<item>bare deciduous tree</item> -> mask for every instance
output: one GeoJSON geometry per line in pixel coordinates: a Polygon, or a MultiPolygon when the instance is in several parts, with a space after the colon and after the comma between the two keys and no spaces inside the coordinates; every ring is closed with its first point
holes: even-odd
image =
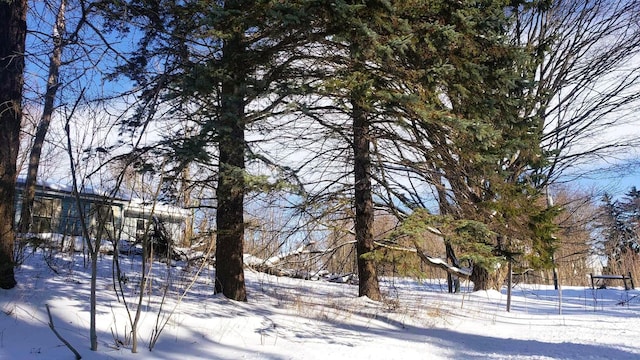
{"type": "Polygon", "coordinates": [[[615,155],[624,159],[630,148],[638,145],[638,138],[633,133],[634,127],[629,125],[640,102],[640,25],[637,20],[640,13],[640,0],[599,0],[586,2],[578,0],[556,0],[549,2],[535,2],[533,6],[518,9],[518,20],[514,28],[513,39],[520,45],[530,49],[538,49],[541,61],[536,70],[536,85],[532,96],[535,100],[522,113],[538,115],[544,133],[541,140],[549,165],[542,169],[541,186],[558,181],[564,175],[579,176],[596,169],[617,162],[615,155]]]}
{"type": "Polygon", "coordinates": [[[57,13],[52,35],[53,47],[50,57],[49,70],[42,114],[35,133],[29,157],[27,174],[22,199],[22,203],[19,226],[20,233],[28,233],[31,223],[31,214],[35,196],[36,184],[42,151],[55,108],[54,103],[59,86],[59,74],[62,61],[63,42],[66,26],[65,14],[66,0],[61,0],[57,13]]]}

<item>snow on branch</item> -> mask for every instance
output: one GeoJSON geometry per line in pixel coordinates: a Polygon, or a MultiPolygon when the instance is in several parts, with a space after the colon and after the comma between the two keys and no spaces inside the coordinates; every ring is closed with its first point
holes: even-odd
{"type": "Polygon", "coordinates": [[[376,245],[382,247],[392,250],[398,251],[411,252],[416,253],[421,260],[426,264],[432,266],[440,268],[446,271],[451,274],[462,278],[467,279],[471,276],[471,269],[461,268],[449,264],[444,260],[440,258],[434,257],[427,255],[416,243],[415,248],[411,248],[400,246],[396,244],[384,241],[386,242],[375,242],[376,245]]]}

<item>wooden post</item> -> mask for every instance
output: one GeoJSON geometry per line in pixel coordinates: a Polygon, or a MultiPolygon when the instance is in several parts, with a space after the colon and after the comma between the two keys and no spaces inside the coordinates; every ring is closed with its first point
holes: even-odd
{"type": "Polygon", "coordinates": [[[508,268],[507,289],[507,312],[510,312],[511,305],[512,287],[512,263],[511,259],[509,259],[508,264],[508,268]]]}

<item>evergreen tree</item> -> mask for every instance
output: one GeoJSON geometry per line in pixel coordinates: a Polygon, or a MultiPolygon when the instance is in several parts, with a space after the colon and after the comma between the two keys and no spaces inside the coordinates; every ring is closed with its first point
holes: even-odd
{"type": "MultiPolygon", "coordinates": [[[[374,196],[401,217],[409,209],[425,207],[424,189],[414,184],[422,182],[437,189],[442,212],[458,219],[484,222],[495,231],[512,221],[512,229],[526,217],[497,220],[493,214],[500,206],[513,212],[507,205],[519,206],[529,202],[537,195],[522,182],[522,173],[539,161],[539,127],[530,117],[519,117],[527,89],[530,85],[528,65],[531,61],[522,49],[510,43],[507,35],[510,24],[503,1],[436,2],[399,1],[391,2],[342,3],[332,9],[335,17],[328,22],[338,29],[325,45],[334,60],[336,70],[330,80],[324,82],[325,88],[336,92],[319,94],[336,100],[336,107],[348,108],[354,139],[366,140],[353,144],[355,169],[367,163],[371,179],[355,178],[356,188],[381,189],[374,196]]],[[[348,133],[343,124],[323,118],[324,123],[344,137],[348,133]]],[[[365,228],[356,222],[355,233],[359,243],[365,228]]],[[[356,210],[367,201],[356,192],[356,210]]],[[[482,266],[486,262],[479,262],[476,271],[491,271],[482,266]]],[[[375,258],[360,252],[359,259],[375,258]]],[[[493,242],[498,254],[500,246],[493,242]]],[[[452,260],[457,256],[450,250],[452,260]]]]}
{"type": "Polygon", "coordinates": [[[620,264],[622,260],[622,255],[630,251],[636,253],[640,253],[640,240],[638,230],[638,214],[639,210],[638,203],[638,192],[634,186],[621,201],[615,200],[608,194],[603,195],[600,220],[598,227],[602,230],[604,253],[607,257],[609,267],[613,267],[620,264]]]}
{"type": "MultiPolygon", "coordinates": [[[[176,177],[188,166],[205,169],[215,168],[216,174],[201,181],[216,189],[216,275],[215,290],[231,299],[242,301],[246,300],[243,269],[244,197],[250,190],[246,166],[247,154],[252,154],[245,138],[246,129],[276,110],[284,98],[293,92],[291,83],[296,77],[291,71],[298,48],[312,37],[318,12],[313,10],[316,1],[262,1],[186,2],[135,0],[130,2],[104,2],[102,7],[109,19],[107,25],[113,29],[137,25],[144,33],[132,59],[118,68],[119,72],[127,75],[141,86],[143,104],[127,124],[133,131],[149,125],[149,119],[158,120],[160,112],[164,112],[164,120],[168,125],[163,140],[154,146],[136,149],[136,155],[159,154],[169,159],[176,177]],[[175,119],[187,119],[190,129],[176,129],[175,119]],[[122,15],[130,18],[122,22],[122,15]]],[[[154,167],[138,156],[139,167],[145,169],[154,167]]]]}
{"type": "MultiPolygon", "coordinates": [[[[431,7],[431,11],[416,11],[417,17],[429,16],[429,20],[415,21],[414,34],[421,34],[411,48],[414,53],[407,57],[405,67],[415,75],[414,86],[419,88],[420,100],[414,102],[406,125],[407,137],[403,141],[412,152],[402,157],[402,163],[408,165],[406,170],[414,179],[418,178],[434,188],[438,195],[440,213],[458,221],[474,221],[484,224],[495,236],[475,239],[481,247],[492,244],[492,254],[505,259],[512,256],[510,248],[516,239],[530,239],[535,227],[542,236],[538,222],[547,219],[545,205],[535,206],[542,194],[531,186],[527,173],[540,165],[543,159],[539,144],[542,129],[538,125],[534,114],[523,115],[522,109],[528,104],[535,56],[525,49],[511,43],[507,35],[511,25],[507,4],[501,1],[463,2],[447,2],[431,7]]],[[[462,237],[471,244],[457,244],[457,249],[463,252],[460,257],[471,261],[473,268],[472,279],[477,289],[487,288],[490,273],[494,272],[493,261],[482,261],[482,252],[474,253],[474,237],[462,237]]],[[[539,245],[545,248],[545,262],[549,263],[552,238],[546,229],[539,245]]],[[[412,206],[422,206],[421,202],[415,202],[412,206]]]]}
{"type": "Polygon", "coordinates": [[[425,98],[417,99],[416,73],[429,73],[435,69],[427,67],[434,64],[442,58],[430,62],[415,51],[411,51],[412,42],[420,42],[424,38],[430,39],[431,33],[414,33],[419,27],[438,27],[438,19],[428,16],[440,5],[416,1],[341,1],[333,4],[327,11],[327,39],[320,44],[331,56],[328,71],[331,75],[322,79],[319,86],[312,90],[318,97],[332,100],[331,112],[327,113],[328,106],[318,106],[316,118],[340,140],[349,143],[353,157],[346,160],[348,167],[353,167],[353,184],[340,183],[339,191],[353,188],[354,219],[359,281],[359,295],[379,300],[380,295],[373,252],[375,248],[372,231],[374,220],[374,198],[393,211],[393,196],[399,195],[388,187],[385,173],[387,164],[398,165],[389,155],[397,148],[398,131],[403,132],[402,125],[395,126],[406,118],[407,108],[419,103],[423,107],[425,98]],[[415,56],[426,60],[412,69],[406,69],[407,61],[415,56]],[[335,112],[344,115],[335,117],[335,112]]]}
{"type": "MultiPolygon", "coordinates": [[[[535,203],[540,194],[528,185],[526,171],[540,163],[539,137],[541,129],[530,116],[522,116],[522,103],[527,101],[531,59],[505,36],[510,25],[504,1],[425,2],[421,1],[342,1],[329,3],[300,0],[288,2],[251,2],[229,1],[222,3],[133,1],[125,6],[108,2],[102,6],[112,14],[110,25],[128,25],[119,22],[123,16],[134,18],[144,31],[137,54],[119,69],[142,86],[145,104],[129,123],[134,129],[144,125],[162,109],[173,119],[180,117],[191,121],[191,130],[172,133],[158,146],[142,148],[139,152],[169,154],[177,174],[191,163],[217,169],[215,181],[217,208],[217,290],[232,298],[243,299],[243,291],[236,291],[242,282],[242,201],[249,188],[246,166],[248,152],[253,160],[260,157],[249,150],[245,135],[248,127],[267,117],[295,95],[332,101],[315,107],[299,100],[296,106],[351,146],[353,171],[353,196],[361,294],[377,300],[380,296],[374,262],[372,228],[374,199],[379,199],[400,215],[404,210],[394,205],[399,199],[409,210],[424,205],[421,189],[405,186],[416,178],[437,190],[442,211],[458,220],[483,223],[500,236],[492,239],[495,255],[503,254],[505,227],[526,229],[540,212],[527,213],[527,203],[535,203]],[[346,116],[334,118],[335,112],[346,116]]],[[[491,268],[477,257],[478,287],[491,268]]]]}
{"type": "Polygon", "coordinates": [[[628,223],[630,227],[634,228],[636,231],[640,230],[640,193],[634,185],[626,194],[622,201],[621,206],[624,213],[624,220],[628,223]]]}
{"type": "Polygon", "coordinates": [[[403,2],[393,1],[341,1],[327,4],[321,31],[327,35],[314,43],[323,53],[313,77],[318,81],[310,81],[307,90],[308,98],[301,99],[298,104],[304,114],[326,129],[312,146],[317,148],[316,158],[308,163],[315,173],[327,174],[335,170],[338,174],[333,178],[327,177],[321,180],[324,184],[317,193],[310,194],[307,204],[333,202],[337,198],[349,201],[354,212],[347,211],[353,219],[359,282],[359,296],[366,296],[375,300],[381,299],[373,250],[375,249],[373,234],[375,189],[379,180],[373,160],[378,154],[373,149],[384,131],[384,126],[399,112],[397,98],[406,96],[406,89],[397,89],[393,69],[397,64],[396,54],[402,51],[410,34],[406,21],[398,16],[398,7],[403,2]],[[323,146],[330,139],[336,146],[329,150],[337,155],[325,163],[322,158],[327,152],[323,146]]]}
{"type": "Polygon", "coordinates": [[[373,236],[374,210],[371,148],[373,139],[373,123],[380,114],[380,103],[388,89],[383,74],[379,71],[386,68],[384,63],[390,60],[388,54],[393,51],[393,40],[398,34],[393,35],[399,28],[393,25],[393,20],[400,20],[395,17],[393,4],[385,1],[355,1],[336,4],[328,21],[329,32],[335,45],[344,46],[346,52],[344,61],[347,65],[339,73],[340,84],[333,80],[333,85],[339,87],[339,91],[346,92],[347,103],[349,107],[348,114],[352,123],[352,141],[354,178],[355,231],[359,286],[359,296],[366,296],[374,300],[381,300],[375,262],[372,253],[375,247],[373,236]]]}

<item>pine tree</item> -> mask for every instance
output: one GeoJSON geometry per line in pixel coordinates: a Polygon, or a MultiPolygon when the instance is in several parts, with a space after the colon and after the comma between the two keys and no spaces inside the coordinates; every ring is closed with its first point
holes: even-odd
{"type": "Polygon", "coordinates": [[[316,118],[339,139],[348,143],[353,156],[347,160],[347,166],[353,169],[353,184],[343,186],[354,191],[346,197],[352,199],[354,211],[354,229],[359,282],[359,296],[366,296],[375,300],[382,299],[377,278],[376,261],[373,252],[375,248],[372,229],[374,222],[374,189],[381,181],[373,160],[380,155],[373,150],[383,137],[385,124],[390,122],[401,113],[399,99],[407,96],[406,90],[398,87],[399,80],[393,70],[399,66],[397,55],[401,53],[411,36],[410,28],[398,12],[403,3],[398,1],[342,1],[333,3],[326,10],[325,29],[327,36],[319,45],[331,55],[327,71],[331,76],[326,76],[310,91],[318,97],[333,101],[332,110],[345,116],[337,117],[326,113],[327,107],[320,107],[316,118]]]}
{"type": "Polygon", "coordinates": [[[638,231],[640,230],[640,193],[634,185],[625,195],[621,203],[621,208],[624,213],[624,218],[628,225],[638,231]]]}
{"type": "Polygon", "coordinates": [[[297,78],[293,69],[298,49],[314,35],[318,12],[314,10],[315,1],[264,2],[260,1],[186,2],[140,0],[127,3],[104,2],[101,7],[109,19],[107,25],[113,29],[126,29],[132,23],[140,24],[143,35],[131,61],[118,67],[118,72],[128,76],[144,89],[141,96],[144,106],[125,124],[135,131],[147,126],[151,119],[169,123],[163,139],[157,144],[136,150],[138,166],[142,169],[154,169],[153,163],[145,161],[143,155],[160,155],[168,159],[176,179],[188,165],[208,171],[213,168],[216,173],[199,180],[205,186],[215,188],[216,226],[216,272],[215,291],[233,300],[243,301],[247,299],[243,270],[244,196],[252,190],[246,180],[251,177],[246,168],[247,156],[251,151],[244,136],[247,128],[279,107],[285,97],[294,92],[292,83],[297,78]],[[190,129],[176,129],[175,119],[185,119],[190,129]],[[167,114],[164,119],[159,118],[159,109],[167,114]],[[122,21],[122,16],[127,16],[136,21],[122,21]]]}
{"type": "Polygon", "coordinates": [[[602,232],[604,253],[607,257],[608,265],[611,269],[620,264],[623,254],[629,252],[640,253],[640,240],[638,232],[638,191],[633,186],[621,201],[613,199],[609,194],[605,194],[602,200],[600,222],[598,226],[602,232]]]}
{"type": "Polygon", "coordinates": [[[359,283],[359,296],[366,296],[374,300],[382,300],[377,276],[375,260],[371,255],[375,247],[373,238],[374,208],[372,185],[372,160],[371,156],[372,134],[372,123],[379,112],[375,104],[386,89],[380,86],[381,76],[369,64],[381,65],[386,59],[379,55],[390,51],[391,23],[394,14],[392,5],[383,1],[367,1],[363,3],[357,2],[345,2],[334,8],[334,17],[327,20],[331,24],[330,33],[338,43],[343,43],[347,50],[346,61],[347,65],[343,72],[341,91],[346,91],[350,108],[349,116],[352,123],[353,149],[355,224],[356,251],[359,283]]]}
{"type": "MultiPolygon", "coordinates": [[[[510,42],[507,35],[511,25],[506,4],[499,1],[445,2],[431,8],[432,12],[416,12],[417,16],[428,16],[439,21],[420,21],[415,33],[424,34],[411,48],[417,53],[406,60],[409,68],[415,71],[424,101],[415,103],[409,126],[411,136],[407,146],[416,149],[417,159],[408,163],[413,173],[424,172],[423,179],[437,190],[441,214],[451,216],[457,221],[475,221],[483,224],[496,235],[490,238],[463,237],[469,244],[458,243],[456,247],[461,253],[459,259],[469,259],[473,266],[472,280],[477,289],[489,287],[489,275],[494,272],[495,255],[504,259],[512,256],[509,248],[514,240],[530,238],[538,221],[547,218],[542,215],[544,207],[533,206],[542,195],[529,184],[526,173],[540,164],[542,159],[539,143],[541,132],[534,116],[522,116],[522,109],[531,101],[528,97],[532,77],[531,64],[535,64],[535,57],[510,42]],[[489,243],[492,248],[491,254],[472,250],[486,247],[489,243]]],[[[548,244],[551,239],[545,232],[545,240],[539,244],[548,244]]]]}
{"type": "MultiPolygon", "coordinates": [[[[325,96],[336,98],[337,108],[349,108],[354,139],[362,142],[353,144],[355,168],[368,164],[363,173],[370,172],[370,180],[356,179],[356,187],[384,189],[375,196],[399,216],[406,210],[426,206],[421,188],[411,188],[416,177],[439,190],[441,209],[457,219],[484,222],[494,230],[515,219],[495,221],[492,215],[497,208],[493,205],[499,198],[505,204],[523,202],[507,200],[506,196],[518,196],[524,200],[533,194],[520,182],[522,172],[539,160],[539,130],[532,119],[519,117],[522,102],[528,100],[522,95],[530,84],[525,64],[531,61],[521,49],[511,43],[506,35],[510,26],[504,3],[499,1],[425,2],[418,1],[372,2],[340,2],[341,7],[335,6],[328,24],[335,24],[333,42],[326,44],[330,54],[343,54],[334,65],[337,69],[325,89],[337,89],[335,93],[320,93],[325,96]],[[398,202],[404,203],[405,210],[394,205],[398,202]]],[[[326,121],[332,130],[346,131],[339,123],[326,121]]],[[[356,236],[365,233],[365,221],[355,227],[356,236]]],[[[356,206],[367,202],[356,193],[356,206]]],[[[368,249],[359,254],[359,259],[376,258],[365,254],[368,249]]],[[[478,265],[475,271],[491,271],[478,265]]]]}

